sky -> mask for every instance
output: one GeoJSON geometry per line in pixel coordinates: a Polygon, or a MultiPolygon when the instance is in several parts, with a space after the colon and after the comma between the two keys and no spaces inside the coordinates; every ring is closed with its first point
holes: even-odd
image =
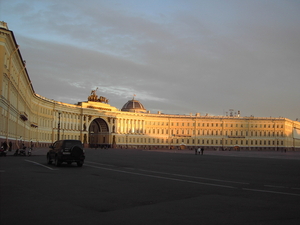
{"type": "Polygon", "coordinates": [[[92,90],[98,88],[96,95],[108,98],[111,106],[121,109],[126,102],[135,96],[151,113],[179,114],[224,115],[231,109],[241,112],[241,116],[270,117],[284,117],[294,120],[300,118],[300,0],[139,0],[87,0],[83,1],[65,0],[0,0],[0,21],[6,21],[9,29],[13,31],[23,58],[26,62],[26,67],[36,93],[49,99],[74,104],[78,102],[86,101],[92,90]]]}

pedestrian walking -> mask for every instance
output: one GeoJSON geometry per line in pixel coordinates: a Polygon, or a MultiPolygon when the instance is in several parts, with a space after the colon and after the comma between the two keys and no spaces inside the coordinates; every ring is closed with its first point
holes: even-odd
{"type": "Polygon", "coordinates": [[[197,153],[200,154],[201,150],[200,146],[197,150],[197,153]]]}
{"type": "Polygon", "coordinates": [[[204,152],[204,148],[202,146],[201,150],[201,154],[202,156],[204,152]]]}
{"type": "Polygon", "coordinates": [[[12,142],[10,140],[9,145],[9,151],[12,151],[12,142]]]}
{"type": "Polygon", "coordinates": [[[2,146],[5,152],[7,150],[8,146],[6,140],[2,145],[2,146]]]}

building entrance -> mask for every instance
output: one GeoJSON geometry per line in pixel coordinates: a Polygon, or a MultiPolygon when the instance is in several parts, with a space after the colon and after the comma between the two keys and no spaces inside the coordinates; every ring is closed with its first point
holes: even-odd
{"type": "Polygon", "coordinates": [[[95,147],[105,148],[110,147],[109,132],[108,123],[107,125],[106,121],[100,118],[96,118],[98,119],[93,120],[90,125],[89,128],[89,141],[90,147],[95,147]]]}

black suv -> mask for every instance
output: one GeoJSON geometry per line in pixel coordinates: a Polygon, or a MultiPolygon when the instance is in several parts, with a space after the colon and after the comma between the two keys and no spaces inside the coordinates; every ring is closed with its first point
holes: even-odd
{"type": "Polygon", "coordinates": [[[53,145],[51,145],[49,150],[47,154],[47,163],[50,164],[54,161],[54,162],[56,166],[60,166],[63,162],[67,162],[69,164],[73,163],[71,162],[76,162],[78,167],[82,167],[85,157],[85,153],[83,149],[83,144],[78,140],[58,140],[60,141],[56,141],[53,145]]]}

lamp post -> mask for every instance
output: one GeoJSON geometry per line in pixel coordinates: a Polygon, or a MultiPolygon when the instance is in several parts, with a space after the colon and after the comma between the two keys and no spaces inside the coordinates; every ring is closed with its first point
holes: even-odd
{"type": "Polygon", "coordinates": [[[57,136],[57,140],[60,140],[60,121],[61,113],[62,112],[58,111],[58,129],[57,136]]]}
{"type": "Polygon", "coordinates": [[[128,149],[128,135],[130,134],[126,133],[126,149],[128,149]]]}
{"type": "Polygon", "coordinates": [[[196,147],[195,144],[196,146],[196,141],[197,133],[196,135],[197,131],[197,121],[195,117],[194,119],[192,119],[194,123],[194,141],[193,139],[194,143],[193,142],[194,146],[195,147],[196,147]]]}

